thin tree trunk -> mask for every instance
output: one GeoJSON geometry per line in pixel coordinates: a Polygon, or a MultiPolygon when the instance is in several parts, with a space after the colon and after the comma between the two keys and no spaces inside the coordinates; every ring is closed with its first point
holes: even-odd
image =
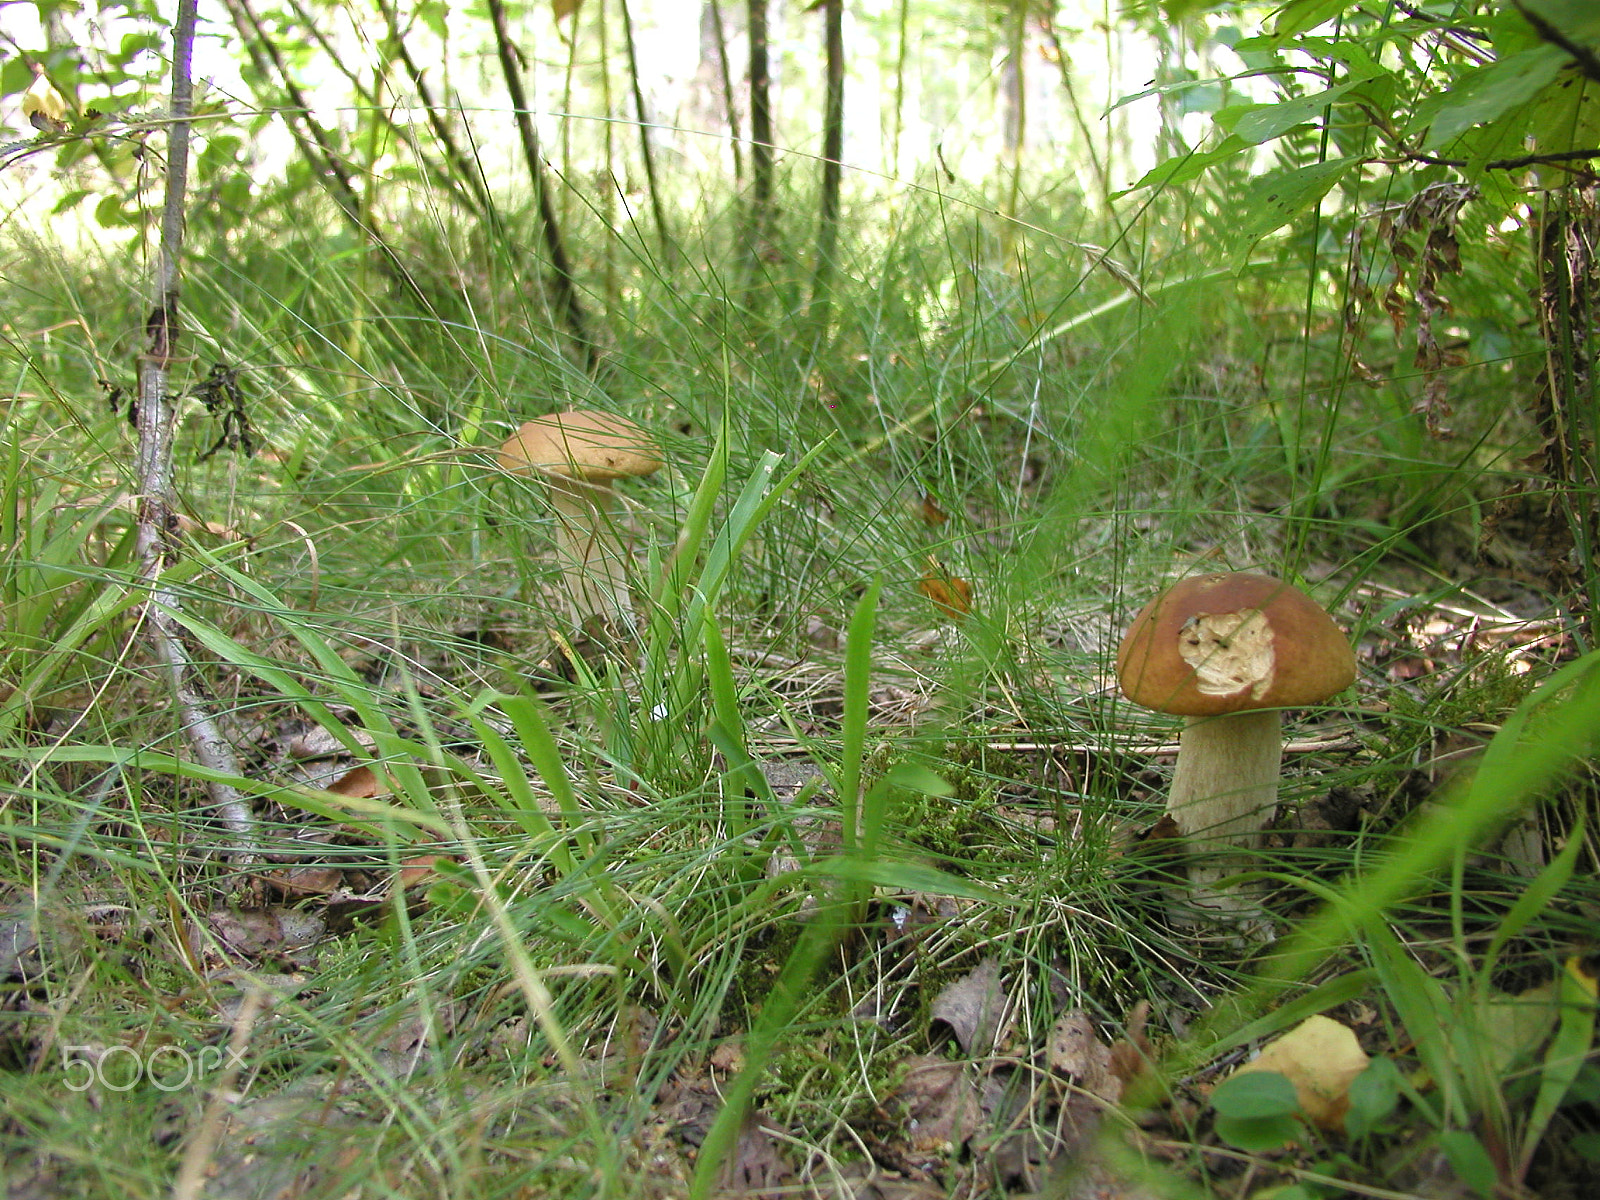
{"type": "Polygon", "coordinates": [[[444,110],[428,84],[424,73],[411,54],[402,34],[395,5],[384,0],[375,0],[384,19],[394,54],[401,62],[411,86],[421,101],[430,127],[445,157],[445,167],[438,168],[447,185],[454,191],[463,181],[470,192],[473,203],[466,206],[489,224],[496,234],[501,233],[500,220],[479,164],[461,148],[444,117],[444,110]]]}
{"type": "Polygon", "coordinates": [[[752,269],[757,272],[768,255],[772,218],[774,161],[770,98],[769,39],[766,0],[747,0],[749,56],[748,70],[750,97],[752,190],[747,240],[752,269]]]}
{"type": "MultiPolygon", "coordinates": [[[[187,185],[188,149],[192,101],[190,67],[197,0],[180,0],[174,30],[171,107],[167,130],[166,191],[155,271],[154,306],[146,322],[147,345],[139,363],[138,445],[136,463],[139,488],[137,543],[141,578],[150,592],[142,617],[142,628],[169,677],[186,737],[198,761],[207,769],[235,777],[240,773],[233,749],[213,717],[211,701],[192,663],[177,615],[181,610],[180,598],[162,579],[174,556],[167,534],[175,522],[171,500],[173,412],[168,401],[170,367],[179,335],[180,264],[187,185]]],[[[233,786],[215,781],[207,785],[214,807],[230,837],[229,853],[236,862],[251,862],[256,854],[256,825],[247,801],[233,786]]]]}
{"type": "Polygon", "coordinates": [[[735,179],[736,183],[742,185],[744,176],[742,152],[740,142],[740,121],[725,28],[719,0],[709,0],[709,10],[714,26],[714,39],[723,91],[735,179]]]}
{"type": "Polygon", "coordinates": [[[363,218],[363,204],[342,156],[328,135],[311,116],[311,107],[282,60],[273,37],[267,32],[247,0],[223,0],[256,70],[264,77],[275,76],[292,106],[281,114],[302,156],[313,165],[318,178],[354,232],[378,250],[381,269],[393,282],[407,290],[423,309],[431,309],[431,304],[375,223],[363,218]]]}
{"type": "Polygon", "coordinates": [[[1028,0],[1010,0],[1007,54],[1001,73],[1003,100],[1002,135],[1002,156],[1009,173],[1005,195],[1001,208],[1000,238],[1002,270],[1012,271],[1016,262],[1016,224],[1020,202],[1022,168],[1027,131],[1027,87],[1026,62],[1028,0]]]}
{"type": "Polygon", "coordinates": [[[527,103],[520,76],[519,55],[511,39],[503,0],[487,0],[497,51],[509,97],[512,102],[522,147],[540,216],[542,233],[551,268],[549,287],[562,318],[588,369],[595,365],[595,348],[586,331],[586,320],[556,219],[530,108],[527,103]]]}
{"type": "Polygon", "coordinates": [[[819,222],[811,301],[811,313],[818,337],[824,336],[828,325],[838,232],[842,170],[844,92],[843,0],[823,0],[825,66],[826,74],[823,120],[822,174],[819,209],[819,222]]]}
{"type": "Polygon", "coordinates": [[[909,50],[909,30],[910,0],[899,0],[896,23],[897,35],[893,113],[890,159],[890,169],[892,174],[898,178],[900,166],[900,143],[904,128],[904,114],[906,67],[909,50]]]}
{"type": "MultiPolygon", "coordinates": [[[[575,3],[567,15],[569,33],[566,39],[567,53],[563,71],[561,106],[562,112],[569,115],[559,122],[561,178],[569,180],[575,177],[572,147],[572,128],[575,122],[569,117],[574,111],[574,83],[579,53],[579,20],[582,10],[582,3],[575,3]]],[[[560,221],[563,228],[572,228],[575,197],[571,187],[561,189],[560,221]]],[[[559,31],[560,17],[557,21],[559,31]]]]}
{"type": "Polygon", "coordinates": [[[1095,141],[1095,136],[1086,119],[1073,80],[1070,60],[1051,14],[1044,23],[1044,30],[1054,52],[1065,93],[1074,124],[1082,138],[1095,181],[1096,189],[1102,212],[1109,211],[1111,187],[1108,174],[1095,141]]]}
{"type": "Polygon", "coordinates": [[[618,243],[614,234],[617,227],[619,190],[617,183],[615,125],[612,119],[615,107],[611,81],[609,24],[605,0],[597,0],[599,7],[597,13],[602,114],[603,159],[605,167],[605,178],[602,190],[601,210],[606,230],[603,273],[603,293],[609,310],[614,310],[620,294],[617,265],[618,243]]]}
{"type": "Polygon", "coordinates": [[[633,26],[628,0],[618,0],[631,86],[639,132],[641,153],[649,197],[663,261],[670,261],[672,254],[672,241],[664,213],[654,162],[649,117],[640,79],[633,26]]]}

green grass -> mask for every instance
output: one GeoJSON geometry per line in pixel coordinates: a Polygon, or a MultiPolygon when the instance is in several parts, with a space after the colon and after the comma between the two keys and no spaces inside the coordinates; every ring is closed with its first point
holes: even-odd
{"type": "MultiPolygon", "coordinates": [[[[239,1132],[222,1135],[212,1165],[260,1180],[298,1137],[307,1195],[709,1195],[739,1142],[745,1104],[782,1124],[789,1162],[847,1174],[869,1144],[910,1141],[897,1091],[909,1055],[956,1053],[928,1030],[933,999],[987,956],[999,960],[1017,1006],[1004,1057],[1029,1061],[1066,1007],[1090,1009],[1108,1041],[1148,1001],[1168,1164],[1157,1194],[1233,1185],[1246,1167],[1217,1144],[1203,1096],[1231,1053],[1318,1010],[1357,1019],[1405,1083],[1362,1133],[1254,1162],[1261,1178],[1324,1196],[1333,1177],[1388,1194],[1426,1194],[1430,1178],[1390,1165],[1394,1146],[1436,1143],[1472,1186],[1486,1138],[1501,1174],[1557,1183],[1592,1168],[1598,1081],[1581,982],[1562,962],[1594,950],[1593,673],[1581,622],[1510,571],[1469,571],[1460,552],[1528,445],[1494,361],[1459,370],[1457,441],[1421,438],[1401,380],[1371,393],[1341,380],[1335,331],[1296,341],[1334,306],[1272,262],[1233,278],[1165,235],[1156,210],[1114,252],[1142,262],[1146,305],[1051,231],[1088,225],[1066,201],[1030,214],[1019,263],[999,258],[995,221],[947,198],[907,193],[888,228],[863,228],[849,249],[826,338],[796,336],[803,263],[793,245],[753,283],[713,238],[667,274],[624,243],[597,376],[574,368],[524,280],[437,228],[413,235],[432,312],[380,291],[306,224],[197,244],[186,290],[194,385],[217,359],[240,367],[259,457],[200,456],[218,432],[190,403],[180,428],[179,509],[229,532],[189,534],[172,577],[196,658],[239,750],[269,861],[244,871],[212,853],[224,844],[139,632],[130,554],[131,435],[94,380],[122,381],[125,300],[143,285],[123,258],[34,272],[0,352],[7,375],[4,580],[0,914],[41,937],[0,992],[0,1159],[7,1177],[78,1194],[164,1195],[204,1125],[204,1087],[72,1088],[98,1055],[114,1066],[245,1044],[239,1120],[264,1122],[256,1166],[238,1161],[239,1132]],[[1363,641],[1358,689],[1291,732],[1339,731],[1337,745],[1287,763],[1285,806],[1304,815],[1338,790],[1358,815],[1315,845],[1273,845],[1263,856],[1287,936],[1266,950],[1172,929],[1164,916],[1162,847],[1139,839],[1160,813],[1169,727],[1121,704],[1107,681],[1119,630],[1162,579],[1212,563],[1304,574],[1363,641]],[[628,489],[646,630],[632,652],[569,659],[538,485],[494,472],[486,454],[519,420],[564,405],[609,406],[660,432],[668,469],[628,489]],[[1484,997],[1570,977],[1546,1041],[1518,1060],[1468,1063],[1419,1028],[1480,1018],[1484,997]],[[1531,883],[1492,855],[1494,824],[1534,804],[1555,863],[1531,883]],[[975,587],[975,611],[953,623],[916,590],[930,554],[975,587]],[[314,786],[358,762],[374,766],[379,795],[347,797],[314,786]],[[320,772],[292,747],[313,726],[345,755],[320,772]],[[449,857],[412,892],[390,886],[399,867],[424,853],[449,857]],[[1447,779],[1447,755],[1466,736],[1489,744],[1474,773],[1447,779]],[[289,866],[337,869],[303,895],[277,892],[289,866]],[[241,994],[259,975],[273,1002],[235,1029],[241,994]],[[81,341],[28,334],[69,320],[90,330],[81,341]],[[113,1129],[134,1151],[89,1156],[113,1129]]],[[[1005,1194],[980,1149],[929,1151],[928,1176],[963,1195],[1005,1194]]],[[[39,246],[12,240],[5,276],[39,246]]]]}

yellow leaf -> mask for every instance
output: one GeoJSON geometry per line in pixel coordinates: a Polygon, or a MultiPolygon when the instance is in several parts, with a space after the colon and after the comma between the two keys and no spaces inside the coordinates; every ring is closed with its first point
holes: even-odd
{"type": "Polygon", "coordinates": [[[64,128],[68,107],[67,101],[50,82],[41,66],[34,65],[34,81],[23,95],[21,105],[23,113],[35,127],[44,130],[59,130],[64,128]]]}
{"type": "Polygon", "coordinates": [[[1272,1071],[1285,1075],[1293,1085],[1301,1109],[1309,1120],[1325,1130],[1342,1130],[1350,1084],[1365,1068],[1369,1060],[1351,1029],[1329,1017],[1314,1015],[1269,1045],[1254,1060],[1239,1067],[1233,1075],[1254,1071],[1272,1071]]]}

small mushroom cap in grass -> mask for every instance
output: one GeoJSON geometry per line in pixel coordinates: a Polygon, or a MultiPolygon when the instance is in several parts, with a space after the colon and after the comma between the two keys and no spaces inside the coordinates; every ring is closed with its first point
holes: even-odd
{"type": "Polygon", "coordinates": [[[516,472],[531,471],[599,484],[630,476],[647,476],[663,466],[659,449],[648,433],[626,418],[596,410],[575,410],[550,414],[526,422],[501,447],[496,458],[504,469],[516,472]]]}
{"type": "Polygon", "coordinates": [[[1137,615],[1118,649],[1117,666],[1120,687],[1129,700],[1155,711],[1191,717],[1217,716],[1257,709],[1296,707],[1320,703],[1350,685],[1355,677],[1355,659],[1348,641],[1325,611],[1300,590],[1274,577],[1253,573],[1218,573],[1187,578],[1156,598],[1137,615]]]}
{"type": "Polygon", "coordinates": [[[579,630],[636,629],[630,590],[631,560],[615,518],[617,495],[612,485],[620,478],[654,474],[663,464],[658,446],[645,430],[623,417],[592,409],[549,414],[526,422],[497,451],[497,462],[508,472],[541,476],[557,520],[552,533],[556,558],[562,569],[568,609],[579,630]]]}

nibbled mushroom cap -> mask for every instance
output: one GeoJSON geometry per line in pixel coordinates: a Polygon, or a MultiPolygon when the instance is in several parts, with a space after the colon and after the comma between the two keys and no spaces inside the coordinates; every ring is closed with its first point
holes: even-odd
{"type": "Polygon", "coordinates": [[[662,466],[659,449],[647,432],[626,418],[596,410],[575,410],[543,416],[524,423],[501,447],[496,457],[504,469],[518,472],[532,470],[595,483],[606,483],[621,477],[650,475],[662,466]]]}
{"type": "Polygon", "coordinates": [[[1348,641],[1325,611],[1300,590],[1274,577],[1253,573],[1216,573],[1184,579],[1149,603],[1134,620],[1117,651],[1119,685],[1127,699],[1158,712],[1199,717],[1262,709],[1317,704],[1349,686],[1355,678],[1355,659],[1348,641]]]}

